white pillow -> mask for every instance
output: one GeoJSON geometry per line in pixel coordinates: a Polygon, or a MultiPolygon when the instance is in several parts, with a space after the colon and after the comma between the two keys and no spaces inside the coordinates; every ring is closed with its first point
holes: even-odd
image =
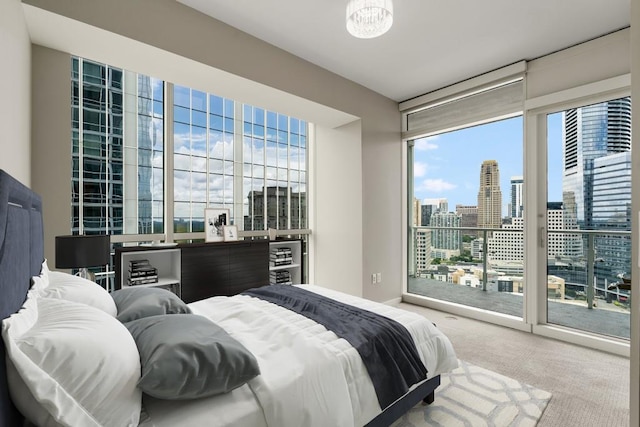
{"type": "Polygon", "coordinates": [[[135,386],[140,378],[141,367],[135,342],[125,327],[116,319],[101,311],[83,304],[48,298],[29,298],[21,310],[3,321],[2,334],[7,350],[9,389],[16,407],[33,423],[43,426],[59,425],[72,426],[138,426],[141,407],[141,391],[135,386]]]}
{"type": "Polygon", "coordinates": [[[39,276],[33,276],[31,281],[33,289],[42,289],[46,288],[49,284],[49,275],[50,271],[47,264],[47,260],[45,259],[42,264],[41,269],[39,276]]]}
{"type": "Polygon", "coordinates": [[[54,271],[48,272],[48,286],[45,286],[41,277],[33,277],[33,288],[40,297],[60,299],[86,304],[99,309],[114,317],[117,315],[117,308],[113,299],[106,290],[96,283],[81,277],[62,272],[54,271]]]}

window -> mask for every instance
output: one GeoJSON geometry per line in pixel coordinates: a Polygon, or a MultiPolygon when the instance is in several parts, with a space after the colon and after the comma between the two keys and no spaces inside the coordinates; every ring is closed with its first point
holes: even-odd
{"type": "Polygon", "coordinates": [[[523,279],[524,263],[522,178],[523,172],[523,126],[522,116],[496,121],[409,141],[408,159],[412,172],[409,196],[413,203],[413,214],[410,221],[413,246],[409,251],[415,255],[409,258],[408,292],[420,295],[519,317],[523,316],[522,291],[516,292],[523,279]]]}
{"type": "Polygon", "coordinates": [[[140,241],[156,239],[153,235],[165,235],[172,239],[183,234],[204,232],[204,207],[225,208],[230,209],[230,222],[245,230],[298,229],[307,227],[307,123],[301,120],[198,90],[80,58],[72,57],[72,148],[73,168],[72,201],[73,206],[72,233],[81,234],[141,235],[140,241]],[[167,105],[167,92],[172,94],[172,105],[167,105]],[[166,192],[173,194],[173,199],[165,203],[166,192]],[[165,137],[169,123],[173,132],[165,137]],[[167,227],[166,220],[173,221],[173,227],[167,227]],[[174,165],[171,171],[166,170],[166,164],[174,165]]]}

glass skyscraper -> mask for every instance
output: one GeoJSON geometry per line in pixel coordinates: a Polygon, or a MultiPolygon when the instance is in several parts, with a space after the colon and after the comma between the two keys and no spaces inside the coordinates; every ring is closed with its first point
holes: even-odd
{"type": "MultiPolygon", "coordinates": [[[[603,230],[631,230],[631,99],[627,97],[606,102],[568,110],[563,113],[564,170],[563,175],[563,198],[566,221],[577,224],[580,229],[603,230]]],[[[631,249],[629,236],[599,235],[595,237],[596,256],[601,260],[608,276],[614,281],[617,274],[627,272],[631,261],[630,257],[631,249]]]]}

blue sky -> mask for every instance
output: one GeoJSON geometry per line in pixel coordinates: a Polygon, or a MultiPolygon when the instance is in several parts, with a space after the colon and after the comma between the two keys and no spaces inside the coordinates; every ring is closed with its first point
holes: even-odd
{"type": "MultiPolygon", "coordinates": [[[[523,120],[521,116],[417,140],[414,152],[414,196],[421,200],[428,198],[448,198],[449,211],[455,211],[455,204],[477,205],[477,196],[481,164],[485,160],[494,160],[498,162],[503,202],[503,213],[505,213],[510,199],[510,177],[523,175],[523,120]]],[[[561,113],[548,116],[549,154],[548,170],[549,194],[548,201],[561,201],[562,164],[561,125],[561,113]]]]}

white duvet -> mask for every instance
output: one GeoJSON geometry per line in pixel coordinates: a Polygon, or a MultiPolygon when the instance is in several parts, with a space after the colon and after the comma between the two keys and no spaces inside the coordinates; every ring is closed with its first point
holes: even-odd
{"type": "MultiPolygon", "coordinates": [[[[192,311],[210,319],[223,328],[254,354],[260,366],[261,374],[244,386],[224,395],[190,401],[164,401],[153,399],[145,399],[146,416],[141,425],[158,427],[171,426],[297,427],[332,426],[363,426],[381,411],[372,383],[357,351],[346,341],[310,319],[270,303],[249,296],[237,295],[232,297],[215,297],[189,304],[192,311]]],[[[392,307],[312,285],[299,285],[306,289],[357,307],[376,312],[399,322],[405,326],[414,338],[418,351],[430,377],[449,371],[457,367],[457,358],[448,338],[429,321],[422,316],[392,307]]]]}

